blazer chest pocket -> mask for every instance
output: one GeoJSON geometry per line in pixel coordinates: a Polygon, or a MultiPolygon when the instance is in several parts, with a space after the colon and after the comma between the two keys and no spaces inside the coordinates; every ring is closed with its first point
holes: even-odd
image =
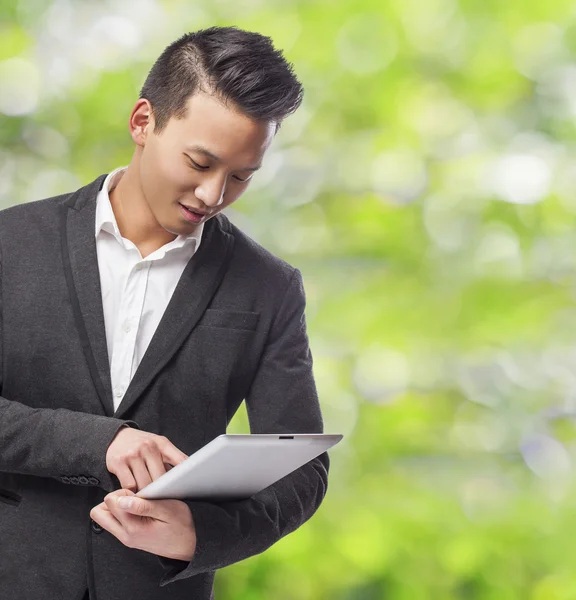
{"type": "Polygon", "coordinates": [[[248,311],[235,311],[215,309],[206,309],[203,316],[198,323],[198,327],[208,327],[243,330],[255,330],[259,319],[260,313],[248,311]]]}

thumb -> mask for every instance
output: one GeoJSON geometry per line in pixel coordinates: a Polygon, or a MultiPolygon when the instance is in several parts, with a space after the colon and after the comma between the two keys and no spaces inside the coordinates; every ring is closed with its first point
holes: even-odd
{"type": "Polygon", "coordinates": [[[135,496],[121,496],[118,500],[118,507],[133,514],[141,516],[151,516],[154,511],[154,504],[148,501],[148,500],[135,496]]]}

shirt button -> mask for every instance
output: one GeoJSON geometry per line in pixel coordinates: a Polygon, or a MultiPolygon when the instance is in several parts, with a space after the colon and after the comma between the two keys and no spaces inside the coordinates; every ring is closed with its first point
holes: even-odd
{"type": "Polygon", "coordinates": [[[122,392],[120,391],[116,391],[115,396],[118,398],[122,397],[122,392]]]}
{"type": "Polygon", "coordinates": [[[129,322],[126,322],[123,327],[124,331],[126,332],[130,332],[131,330],[131,326],[129,322]]]}

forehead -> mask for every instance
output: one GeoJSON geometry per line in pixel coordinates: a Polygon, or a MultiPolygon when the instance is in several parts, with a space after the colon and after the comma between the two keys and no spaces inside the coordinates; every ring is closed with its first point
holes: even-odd
{"type": "Polygon", "coordinates": [[[243,159],[249,162],[258,162],[273,139],[275,130],[275,124],[256,121],[244,114],[231,103],[226,105],[214,97],[203,94],[196,94],[187,100],[187,116],[183,119],[171,118],[166,128],[166,132],[171,141],[183,149],[198,145],[203,146],[222,159],[236,162],[243,159]]]}

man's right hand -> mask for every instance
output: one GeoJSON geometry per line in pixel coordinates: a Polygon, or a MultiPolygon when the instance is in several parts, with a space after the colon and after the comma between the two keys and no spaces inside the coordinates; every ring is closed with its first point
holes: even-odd
{"type": "Polygon", "coordinates": [[[106,466],[109,472],[117,477],[123,489],[128,489],[136,493],[147,485],[184,460],[188,458],[186,454],[173,445],[166,437],[147,432],[124,425],[116,434],[109,446],[106,455],[106,466]]]}

